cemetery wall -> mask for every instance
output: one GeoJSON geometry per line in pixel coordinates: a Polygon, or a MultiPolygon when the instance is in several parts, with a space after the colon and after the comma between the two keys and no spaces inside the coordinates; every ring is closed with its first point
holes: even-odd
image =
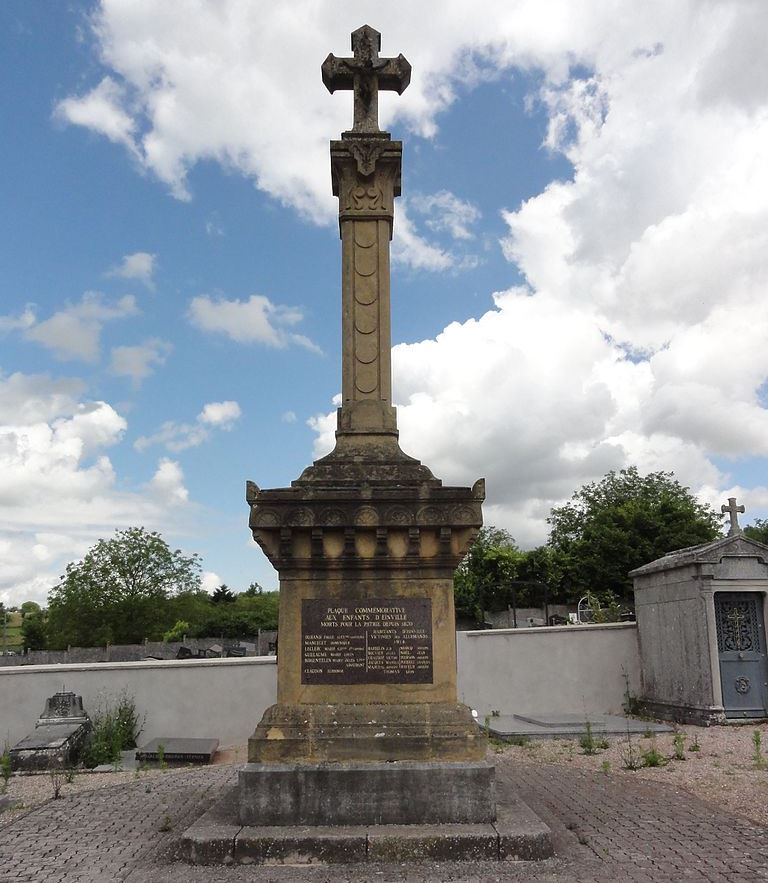
{"type": "MultiPolygon", "coordinates": [[[[139,713],[147,716],[142,741],[158,737],[182,736],[219,739],[222,748],[244,743],[267,707],[276,701],[276,669],[274,656],[178,661],[105,662],[92,664],[21,666],[0,668],[0,747],[7,741],[11,746],[32,731],[48,697],[64,688],[82,695],[86,711],[93,713],[105,696],[117,696],[123,689],[134,696],[139,713]]],[[[629,675],[630,689],[635,696],[641,692],[636,624],[608,624],[457,633],[459,698],[484,716],[495,709],[503,713],[620,713],[626,687],[623,671],[629,675]]]]}
{"type": "Polygon", "coordinates": [[[250,657],[176,661],[158,661],[32,666],[0,669],[0,749],[7,740],[11,746],[31,732],[45,705],[46,698],[63,689],[82,695],[85,710],[92,715],[105,697],[116,697],[124,690],[134,697],[139,714],[147,717],[140,741],[161,737],[180,736],[218,739],[222,747],[244,743],[255,727],[265,708],[274,703],[276,695],[276,672],[275,657],[250,657]]]}
{"type": "Polygon", "coordinates": [[[97,647],[71,647],[67,650],[30,650],[22,655],[8,656],[0,656],[0,667],[24,665],[39,665],[141,661],[151,657],[161,659],[176,659],[180,648],[185,647],[194,652],[205,652],[214,647],[223,647],[225,652],[227,647],[240,646],[246,650],[245,656],[269,655],[269,648],[274,645],[277,633],[275,630],[259,630],[258,634],[253,636],[253,640],[235,640],[218,637],[188,638],[180,642],[146,641],[142,643],[121,645],[108,645],[97,647]]]}
{"type": "Polygon", "coordinates": [[[625,671],[632,696],[640,695],[640,659],[636,623],[618,623],[614,624],[560,626],[547,628],[499,629],[457,633],[458,679],[459,699],[478,711],[481,718],[495,710],[502,714],[605,713],[621,713],[627,686],[625,671]]]}

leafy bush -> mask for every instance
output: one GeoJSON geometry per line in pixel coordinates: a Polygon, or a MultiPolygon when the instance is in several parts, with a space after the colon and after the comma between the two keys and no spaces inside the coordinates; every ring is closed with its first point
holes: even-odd
{"type": "Polygon", "coordinates": [[[118,762],[122,751],[136,747],[138,737],[143,727],[144,720],[139,718],[133,697],[123,691],[114,702],[105,701],[100,705],[92,719],[92,729],[83,753],[83,762],[86,767],[92,767],[102,764],[118,762]]]}

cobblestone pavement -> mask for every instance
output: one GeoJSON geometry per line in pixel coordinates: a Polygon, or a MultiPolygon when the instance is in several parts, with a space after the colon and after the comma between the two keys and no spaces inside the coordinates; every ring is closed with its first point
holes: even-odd
{"type": "Polygon", "coordinates": [[[178,835],[235,780],[234,766],[169,772],[150,781],[137,781],[51,802],[4,825],[0,815],[0,882],[5,883],[75,883],[79,881],[126,881],[130,883],[182,883],[266,881],[277,883],[372,883],[446,881],[473,883],[522,880],[538,883],[751,883],[768,879],[768,830],[668,787],[633,780],[629,774],[590,773],[553,765],[516,767],[501,757],[496,768],[500,799],[513,781],[524,799],[553,828],[557,857],[537,864],[451,863],[424,865],[377,865],[289,867],[195,868],[173,861],[173,848],[178,835]]]}

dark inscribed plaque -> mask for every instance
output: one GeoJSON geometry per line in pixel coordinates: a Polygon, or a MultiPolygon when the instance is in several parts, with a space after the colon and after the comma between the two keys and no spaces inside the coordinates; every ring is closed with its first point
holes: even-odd
{"type": "Polygon", "coordinates": [[[338,684],[433,683],[431,599],[415,598],[341,601],[306,599],[302,601],[302,684],[338,684]]]}

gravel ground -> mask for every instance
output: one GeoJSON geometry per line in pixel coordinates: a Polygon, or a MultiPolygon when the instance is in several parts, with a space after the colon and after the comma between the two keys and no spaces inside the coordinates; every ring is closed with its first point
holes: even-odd
{"type": "Polygon", "coordinates": [[[539,764],[559,764],[578,769],[618,773],[633,778],[662,783],[687,791],[716,806],[768,826],[768,722],[758,725],[702,727],[678,726],[678,733],[684,738],[683,761],[675,758],[674,734],[661,734],[654,737],[608,737],[608,749],[599,749],[595,755],[586,755],[578,740],[535,740],[521,746],[495,745],[491,749],[502,763],[539,764]],[[643,754],[654,748],[663,757],[661,766],[651,767],[644,766],[634,771],[626,769],[630,746],[636,760],[643,764],[643,754]],[[761,760],[757,761],[754,735],[756,731],[760,733],[761,747],[761,760]],[[698,744],[699,750],[690,750],[698,744]]]}
{"type": "MultiPolygon", "coordinates": [[[[607,749],[599,749],[595,755],[586,755],[577,740],[535,740],[521,746],[491,745],[491,757],[502,764],[559,764],[574,769],[615,773],[641,780],[663,783],[691,793],[719,808],[741,815],[768,827],[768,723],[759,725],[712,727],[679,726],[678,732],[684,737],[683,760],[675,759],[674,734],[663,734],[652,737],[609,737],[607,749]],[[644,754],[654,747],[662,757],[662,766],[626,770],[630,747],[636,760],[642,764],[644,754]],[[756,764],[753,736],[756,730],[760,733],[764,763],[756,764]],[[699,751],[691,750],[698,743],[699,751]]],[[[21,805],[0,815],[0,828],[19,814],[52,799],[52,780],[48,774],[12,776],[6,794],[21,805]]],[[[112,773],[78,772],[71,783],[63,782],[61,790],[62,797],[133,781],[173,775],[189,767],[179,769],[150,769],[139,771],[112,773]]],[[[244,747],[219,751],[214,763],[245,763],[246,751],[244,747]]]]}

